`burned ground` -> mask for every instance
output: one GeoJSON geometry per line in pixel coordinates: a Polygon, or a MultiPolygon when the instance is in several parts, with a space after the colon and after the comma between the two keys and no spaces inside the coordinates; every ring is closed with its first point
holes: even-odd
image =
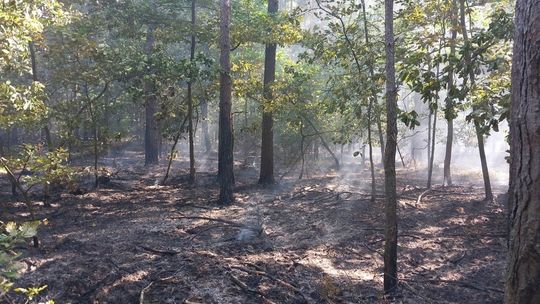
{"type": "MultiPolygon", "coordinates": [[[[54,299],[58,303],[386,303],[382,295],[384,200],[382,195],[371,203],[369,193],[369,173],[358,168],[344,175],[336,172],[301,180],[287,176],[276,186],[264,188],[255,184],[257,173],[254,168],[239,165],[237,169],[236,204],[224,208],[216,204],[218,189],[213,172],[199,172],[197,185],[190,187],[182,177],[187,173],[177,169],[166,186],[158,183],[164,172],[163,165],[149,169],[139,166],[142,156],[136,152],[114,161],[120,163],[109,185],[82,195],[62,194],[48,208],[35,201],[39,217],[48,221],[39,231],[40,249],[20,248],[26,269],[17,282],[18,286],[48,286],[38,300],[54,299]]],[[[404,169],[398,172],[399,216],[399,271],[401,302],[406,303],[501,303],[506,247],[505,209],[500,203],[483,201],[481,188],[463,182],[461,186],[434,189],[426,193],[422,180],[404,169]]],[[[1,199],[4,203],[6,220],[29,217],[24,205],[9,198],[9,188],[3,180],[1,199]]],[[[18,302],[17,295],[9,295],[14,302],[18,302]]],[[[175,167],[186,167],[178,163],[175,167]]]]}

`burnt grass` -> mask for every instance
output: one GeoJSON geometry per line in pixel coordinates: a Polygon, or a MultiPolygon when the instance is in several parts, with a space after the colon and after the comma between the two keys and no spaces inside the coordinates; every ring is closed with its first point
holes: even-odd
{"type": "MultiPolygon", "coordinates": [[[[17,247],[25,267],[16,286],[48,286],[34,301],[38,302],[53,299],[58,303],[392,303],[382,295],[384,216],[383,175],[379,169],[377,184],[381,189],[374,203],[369,195],[369,171],[355,168],[344,174],[329,171],[322,175],[315,168],[307,178],[298,181],[297,175],[283,178],[277,185],[266,187],[257,185],[257,169],[238,163],[236,169],[236,203],[225,208],[217,204],[218,189],[214,171],[199,172],[196,185],[187,185],[185,162],[175,162],[172,177],[165,186],[157,183],[164,173],[165,164],[151,168],[143,168],[141,154],[134,152],[116,160],[110,169],[116,173],[107,185],[80,195],[60,193],[47,208],[37,199],[33,201],[39,218],[48,220],[39,230],[40,248],[36,250],[25,244],[17,247]],[[254,223],[262,224],[262,233],[251,228],[254,223]]],[[[502,302],[506,249],[506,218],[504,206],[498,202],[484,202],[482,189],[472,184],[465,178],[453,187],[435,187],[425,194],[425,181],[408,170],[398,169],[399,237],[398,260],[400,288],[395,303],[498,303],[502,302]]],[[[12,199],[6,179],[2,177],[0,198],[4,210],[2,220],[23,220],[29,216],[25,205],[12,199]]],[[[4,300],[19,303],[24,301],[19,294],[10,293],[4,300]]]]}

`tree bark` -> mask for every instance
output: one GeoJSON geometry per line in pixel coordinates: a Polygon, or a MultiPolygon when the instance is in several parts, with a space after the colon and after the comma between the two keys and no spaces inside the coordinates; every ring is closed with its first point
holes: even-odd
{"type": "Polygon", "coordinates": [[[428,130],[427,149],[427,165],[429,166],[431,155],[431,144],[432,126],[432,112],[433,111],[429,110],[428,119],[428,130]]]}
{"type": "Polygon", "coordinates": [[[205,152],[209,153],[212,149],[209,131],[208,116],[208,100],[206,99],[200,101],[201,119],[201,126],[203,141],[205,149],[205,152]]]}
{"type": "Polygon", "coordinates": [[[517,0],[516,11],[512,76],[512,99],[510,125],[510,150],[511,154],[509,198],[512,210],[510,218],[511,222],[510,247],[507,269],[505,303],[510,304],[527,304],[540,303],[540,147],[540,0],[517,0]]]}
{"type": "Polygon", "coordinates": [[[233,204],[233,187],[234,183],[233,160],[233,150],[234,146],[232,118],[231,112],[232,100],[232,82],[230,74],[231,70],[230,55],[231,46],[230,39],[230,23],[231,7],[230,0],[221,0],[220,41],[220,47],[221,51],[220,58],[220,64],[221,68],[220,77],[220,104],[219,127],[219,142],[218,165],[218,172],[220,184],[220,194],[219,203],[225,205],[233,204]]]}
{"type": "MultiPolygon", "coordinates": [[[[212,148],[212,144],[211,137],[209,131],[208,107],[208,102],[209,98],[208,98],[206,90],[203,90],[204,94],[203,100],[200,100],[201,123],[202,135],[203,139],[202,139],[205,148],[205,152],[211,152],[212,148]]],[[[209,47],[206,42],[203,46],[205,55],[210,56],[210,52],[209,47]]]]}
{"type": "MultiPolygon", "coordinates": [[[[451,163],[454,133],[453,122],[455,117],[454,110],[454,104],[452,94],[453,89],[454,91],[454,72],[451,65],[448,74],[447,95],[445,103],[445,117],[447,121],[447,129],[446,146],[444,163],[443,174],[443,186],[452,186],[451,169],[451,163]]],[[[452,26],[450,42],[450,57],[454,57],[456,49],[457,29],[458,25],[457,16],[457,0],[452,0],[452,9],[451,22],[452,26]]]]}
{"type": "MultiPolygon", "coordinates": [[[[187,91],[188,107],[188,130],[189,152],[190,165],[189,182],[191,184],[195,183],[195,178],[196,172],[195,168],[194,143],[193,120],[193,103],[192,90],[193,78],[192,72],[190,72],[187,91]]],[[[193,69],[194,61],[195,57],[196,39],[195,27],[196,25],[196,0],[191,0],[191,37],[190,56],[191,70],[193,69]]]]}
{"type": "MultiPolygon", "coordinates": [[[[264,83],[264,101],[262,117],[262,132],[260,173],[259,184],[271,184],[275,183],[274,174],[273,135],[273,115],[271,110],[267,106],[272,99],[271,85],[274,83],[275,79],[276,57],[277,43],[270,43],[266,45],[265,54],[264,83]]],[[[278,11],[279,0],[268,0],[268,14],[274,16],[278,11]]],[[[270,34],[273,29],[271,29],[270,34]]]]}
{"type": "MultiPolygon", "coordinates": [[[[35,49],[34,42],[32,42],[32,41],[28,43],[30,54],[32,73],[32,78],[33,82],[37,82],[39,81],[37,71],[37,66],[35,49]]],[[[50,152],[54,150],[54,147],[52,141],[51,133],[49,127],[49,121],[48,116],[47,116],[44,122],[43,129],[42,127],[43,136],[47,145],[47,150],[50,152]]]]}
{"type": "MultiPolygon", "coordinates": [[[[429,158],[428,173],[428,177],[427,188],[431,190],[432,184],[432,180],[434,161],[436,142],[437,120],[438,105],[439,93],[439,89],[436,90],[435,108],[433,111],[433,128],[431,138],[431,154],[429,158]]],[[[446,21],[444,17],[441,21],[442,29],[441,37],[439,41],[439,46],[438,55],[440,58],[443,47],[445,43],[446,29],[446,21]]],[[[436,67],[436,78],[439,79],[440,75],[440,64],[441,63],[437,62],[436,67]]]]}
{"type": "Polygon", "coordinates": [[[395,76],[395,45],[393,29],[393,8],[394,4],[393,0],[385,0],[385,26],[386,72],[386,98],[387,118],[386,143],[384,169],[385,173],[385,188],[386,200],[385,211],[386,215],[385,234],[384,263],[384,290],[385,294],[394,294],[397,290],[397,221],[397,203],[395,162],[397,139],[397,90],[395,76]]]}
{"type": "MultiPolygon", "coordinates": [[[[493,196],[492,193],[490,180],[486,157],[485,153],[484,142],[484,137],[481,131],[481,129],[478,123],[474,121],[475,130],[477,138],[482,171],[485,191],[485,198],[488,200],[492,200],[493,196]]],[[[465,0],[460,0],[460,17],[461,27],[464,43],[467,44],[469,40],[468,35],[465,18],[465,0]]],[[[473,88],[475,84],[475,74],[473,68],[469,68],[470,87],[473,88]]],[[[465,62],[466,66],[471,67],[471,56],[470,51],[466,50],[464,53],[465,62]]],[[[477,109],[473,104],[473,111],[477,109]]],[[[466,85],[466,79],[463,84],[466,85]]]]}
{"type": "Polygon", "coordinates": [[[436,137],[437,117],[437,110],[436,108],[433,112],[433,124],[431,138],[431,149],[429,157],[428,170],[428,175],[427,188],[431,190],[432,184],[433,167],[434,161],[435,151],[436,137]]]}
{"type": "MultiPolygon", "coordinates": [[[[384,138],[381,120],[381,112],[380,114],[377,110],[376,113],[377,117],[376,120],[379,137],[380,146],[381,154],[381,163],[384,167],[385,150],[385,147],[384,138]]],[[[376,101],[375,104],[378,108],[378,104],[376,101]]],[[[374,79],[373,75],[372,78],[373,79],[374,79]]]]}
{"type": "MultiPolygon", "coordinates": [[[[145,109],[145,119],[146,123],[145,128],[145,165],[154,165],[158,163],[159,153],[159,137],[160,137],[157,120],[155,116],[157,112],[157,97],[155,93],[155,85],[152,79],[148,79],[144,81],[145,109]]],[[[148,26],[145,48],[145,52],[149,58],[152,54],[155,42],[154,33],[156,27],[153,23],[148,26]]]]}

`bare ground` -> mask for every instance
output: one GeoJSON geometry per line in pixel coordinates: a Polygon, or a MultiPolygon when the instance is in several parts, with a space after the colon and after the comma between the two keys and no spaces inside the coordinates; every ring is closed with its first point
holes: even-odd
{"type": "MultiPolygon", "coordinates": [[[[49,208],[36,203],[40,218],[48,218],[48,225],[40,227],[41,249],[21,248],[27,268],[17,283],[21,286],[48,286],[38,300],[55,299],[57,303],[389,303],[382,294],[384,203],[382,194],[373,204],[368,194],[369,172],[353,168],[346,174],[332,173],[299,181],[292,177],[283,179],[277,186],[266,188],[256,185],[257,173],[254,168],[239,165],[236,172],[236,204],[222,208],[215,203],[218,189],[213,172],[200,172],[196,186],[187,186],[182,169],[173,171],[173,177],[166,186],[156,185],[165,170],[163,166],[147,169],[137,164],[142,162],[140,153],[124,153],[110,185],[83,195],[62,194],[49,208]],[[251,228],[259,218],[264,231],[259,235],[251,228]]],[[[403,169],[399,173],[399,261],[400,297],[396,303],[502,303],[503,278],[506,252],[506,226],[504,208],[500,203],[482,201],[482,190],[474,186],[438,187],[418,198],[425,191],[423,179],[403,169]]],[[[3,180],[1,198],[7,208],[5,218],[20,219],[28,215],[24,205],[10,200],[8,187],[3,180]]],[[[22,300],[15,295],[9,295],[14,304],[22,300]]],[[[186,164],[174,164],[177,169],[186,164]]]]}

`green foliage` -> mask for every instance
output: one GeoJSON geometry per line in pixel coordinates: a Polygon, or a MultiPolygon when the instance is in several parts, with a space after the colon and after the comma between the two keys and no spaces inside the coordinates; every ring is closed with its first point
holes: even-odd
{"type": "Polygon", "coordinates": [[[6,223],[0,222],[0,295],[2,295],[9,291],[13,288],[13,280],[18,277],[18,271],[23,267],[16,259],[20,256],[13,251],[13,247],[17,244],[24,241],[24,239],[30,238],[36,235],[40,222],[36,221],[34,222],[28,222],[18,225],[13,222],[6,223]]]}
{"type": "Polygon", "coordinates": [[[64,185],[73,182],[75,175],[74,169],[67,165],[68,151],[63,148],[59,148],[53,151],[46,151],[42,145],[34,145],[26,144],[22,146],[21,152],[18,157],[9,159],[8,162],[11,170],[26,170],[33,173],[29,175],[24,175],[20,177],[20,181],[24,183],[28,189],[40,184],[50,184],[55,183],[64,185]]]}
{"type": "Polygon", "coordinates": [[[0,75],[2,79],[0,83],[0,127],[5,128],[14,125],[29,126],[40,122],[47,113],[46,107],[43,103],[43,85],[39,83],[28,84],[17,80],[31,72],[31,66],[29,60],[29,43],[43,40],[43,33],[45,25],[68,22],[68,16],[63,12],[61,4],[55,0],[39,0],[37,1],[3,1],[0,11],[0,56],[0,75]],[[14,79],[17,81],[11,81],[7,79],[14,79]]]}
{"type": "Polygon", "coordinates": [[[420,122],[418,120],[418,114],[415,110],[408,112],[398,109],[398,119],[411,129],[413,129],[418,126],[420,126],[420,122]]]}
{"type": "Polygon", "coordinates": [[[8,128],[14,125],[32,126],[40,123],[42,118],[47,114],[47,108],[43,102],[43,84],[36,82],[29,86],[19,85],[14,85],[9,81],[0,82],[0,128],[8,128]]]}

